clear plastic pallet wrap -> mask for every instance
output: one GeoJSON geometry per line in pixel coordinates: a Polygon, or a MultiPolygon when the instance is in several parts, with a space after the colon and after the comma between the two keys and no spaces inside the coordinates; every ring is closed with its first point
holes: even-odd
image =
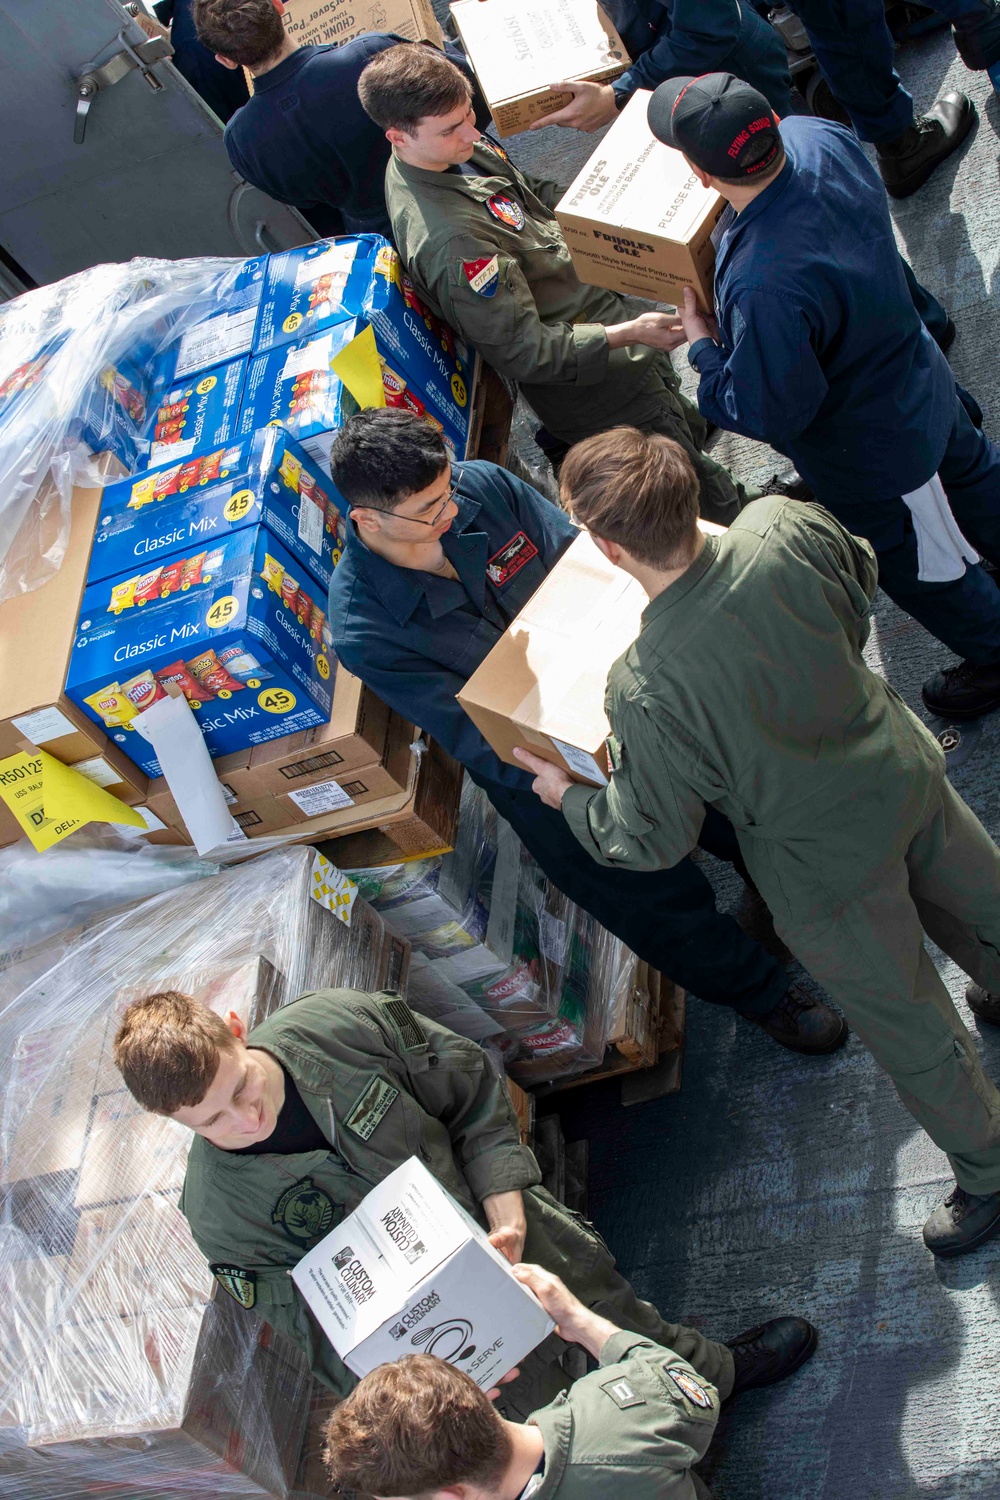
{"type": "Polygon", "coordinates": [[[177,1206],[191,1136],[173,1121],[142,1112],[123,1088],[110,1052],[118,1015],[133,998],[152,990],[175,987],[197,995],[221,1013],[234,1009],[251,1025],[308,989],[337,986],[377,989],[404,975],[407,947],[363,900],[355,900],[349,928],[313,898],[313,850],[292,847],[158,896],[88,926],[56,947],[52,966],[40,972],[37,951],[20,971],[31,980],[0,1014],[0,1493],[30,1500],[92,1496],[287,1496],[293,1489],[313,1385],[301,1351],[224,1295],[213,1296],[214,1281],[177,1206]]]}
{"type": "Polygon", "coordinates": [[[413,944],[408,998],[414,1008],[466,1035],[499,1048],[510,1075],[520,1082],[541,1082],[596,1066],[603,1058],[611,1023],[635,979],[636,958],[625,946],[552,885],[506,823],[498,818],[486,795],[467,777],[464,784],[456,846],[453,854],[410,864],[352,870],[351,875],[390,927],[413,944]]]}
{"type": "Polygon", "coordinates": [[[43,584],[60,567],[68,537],[73,481],[101,482],[87,454],[114,450],[128,470],[137,467],[128,458],[145,450],[140,430],[147,416],[149,361],[164,347],[224,304],[245,262],[217,257],[172,261],[140,257],[128,263],[98,265],[53,284],[32,290],[0,306],[0,600],[43,584]]]}

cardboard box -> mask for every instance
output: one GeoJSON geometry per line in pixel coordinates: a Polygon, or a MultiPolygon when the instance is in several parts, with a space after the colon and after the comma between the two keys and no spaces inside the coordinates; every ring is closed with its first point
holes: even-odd
{"type": "Polygon", "coordinates": [[[187,458],[198,448],[224,445],[234,441],[247,370],[247,358],[239,358],[203,374],[196,372],[183,381],[170,382],[170,369],[174,354],[167,352],[152,368],[152,392],[144,434],[151,448],[145,465],[157,465],[187,458]]]}
{"type": "Polygon", "coordinates": [[[249,526],[263,523],[317,582],[321,609],[343,546],[342,499],[324,477],[325,488],[318,482],[317,467],[284,429],[270,426],[227,447],[202,452],[181,463],[162,464],[107,486],[90,561],[88,582],[147,569],[176,554],[194,551],[249,526]]]}
{"type": "Polygon", "coordinates": [[[570,103],[570,94],[552,89],[554,82],[586,80],[608,82],[621,74],[629,64],[628,54],[612,23],[596,0],[542,0],[528,8],[519,0],[458,0],[450,9],[501,138],[514,134],[570,103]]]}
{"type": "Polygon", "coordinates": [[[378,352],[383,362],[387,404],[423,404],[442,427],[454,451],[461,458],[467,451],[470,425],[473,352],[419,298],[394,248],[379,235],[366,235],[322,241],[270,256],[254,351],[258,353],[312,337],[350,318],[358,318],[358,331],[367,323],[374,329],[378,352]]]}
{"type": "Polygon", "coordinates": [[[240,435],[247,435],[269,424],[281,424],[290,432],[314,462],[321,465],[328,476],[329,453],[334,434],[346,418],[358,410],[358,405],[332,369],[332,362],[362,329],[357,319],[338,323],[315,337],[260,354],[250,359],[239,423],[240,435]]]}
{"type": "Polygon", "coordinates": [[[366,32],[393,32],[411,41],[427,40],[443,48],[443,34],[428,0],[364,0],[359,6],[344,0],[283,0],[283,19],[287,32],[299,44],[341,44],[366,32]]]}
{"type": "MultiPolygon", "coordinates": [[[[329,775],[341,778],[386,757],[387,738],[393,717],[386,704],[339,664],[334,682],[333,703],[329,721],[320,726],[255,747],[250,753],[248,765],[259,789],[277,794],[305,784],[308,778],[329,775]]],[[[245,791],[249,789],[249,776],[240,776],[239,787],[245,791]]],[[[220,779],[226,779],[227,769],[219,765],[220,779]]],[[[406,726],[413,738],[412,726],[406,726]]]]}
{"type": "Polygon", "coordinates": [[[637,582],[608,562],[588,535],[581,532],[458,695],[459,702],[503,761],[516,766],[513,749],[520,744],[569,772],[575,779],[599,785],[607,779],[605,740],[610,730],[604,709],[604,695],[609,668],[637,637],[648,597],[637,582]]]}
{"type": "Polygon", "coordinates": [[[135,360],[125,359],[104,368],[86,395],[79,411],[70,424],[70,435],[79,439],[95,454],[111,452],[130,472],[146,459],[148,447],[144,432],[150,404],[150,382],[148,370],[135,360]]]}
{"type": "Polygon", "coordinates": [[[650,91],[638,90],[630,100],[556,207],[555,213],[582,282],[654,300],[680,304],[684,285],[694,286],[703,309],[712,309],[715,251],[710,237],[726,205],[719,192],[702,186],[680,152],[657,141],[645,120],[650,91]]]}
{"type": "MultiPolygon", "coordinates": [[[[340,1357],[358,1377],[412,1352],[432,1353],[466,1372],[486,1390],[545,1338],[554,1326],[534,1297],[513,1276],[509,1264],[489,1242],[485,1232],[414,1157],[373,1188],[360,1205],[293,1267],[292,1277],[340,1357]]],[[[364,1097],[374,1126],[387,1106],[376,1088],[364,1097]]]]}
{"type": "Polygon", "coordinates": [[[78,1209],[133,1199],[147,1193],[179,1192],[183,1184],[191,1134],[178,1122],[146,1112],[123,1086],[116,1091],[98,1096],[83,1153],[78,1186],[74,1201],[78,1209]]]}
{"type": "Polygon", "coordinates": [[[211,754],[218,757],[324,722],[332,707],[332,675],[336,667],[322,628],[318,640],[305,622],[306,606],[311,620],[313,600],[300,585],[304,571],[263,526],[239,530],[202,556],[201,583],[190,582],[188,591],[136,605],[132,580],[106,579],[85,590],[66,692],[80,707],[109,730],[125,751],[149,776],[161,774],[153,747],[134,730],[134,715],[163,694],[163,681],[179,686],[191,703],[211,754]],[[197,684],[189,663],[203,661],[207,650],[215,653],[215,664],[197,684]]]}
{"type": "Polygon", "coordinates": [[[193,1307],[209,1302],[215,1282],[176,1203],[176,1194],[151,1193],[134,1201],[87,1209],[81,1212],[66,1275],[76,1294],[75,1313],[77,1318],[129,1317],[162,1307],[193,1307]]]}

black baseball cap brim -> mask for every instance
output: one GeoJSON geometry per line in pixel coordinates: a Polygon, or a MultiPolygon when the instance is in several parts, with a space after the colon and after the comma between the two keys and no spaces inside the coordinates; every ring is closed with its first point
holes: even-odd
{"type": "Polygon", "coordinates": [[[676,149],[681,149],[674,135],[673,122],[674,107],[681,95],[695,80],[695,76],[686,76],[668,80],[658,86],[651,96],[647,109],[647,122],[653,135],[663,143],[676,149]]]}

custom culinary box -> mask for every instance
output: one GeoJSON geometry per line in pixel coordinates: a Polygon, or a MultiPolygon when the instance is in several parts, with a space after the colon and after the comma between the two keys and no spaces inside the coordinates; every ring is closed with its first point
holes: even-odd
{"type": "Polygon", "coordinates": [[[150,777],[161,774],[153,749],[133,728],[136,715],[167,692],[181,692],[190,702],[211,754],[221,756],[324,723],[331,711],[334,665],[324,613],[308,591],[318,589],[280,543],[261,524],[241,530],[190,555],[175,555],[145,574],[109,578],[90,584],[84,593],[66,688],[67,695],[96,721],[150,777]],[[172,590],[165,599],[159,594],[169,569],[172,590]]]}
{"type": "MultiPolygon", "coordinates": [[[[414,1352],[431,1353],[463,1370],[486,1390],[542,1341],[554,1326],[536,1299],[513,1277],[509,1264],[489,1242],[485,1232],[436,1181],[416,1158],[410,1158],[367,1195],[364,1201],[295,1266],[290,1273],[337,1352],[353,1372],[362,1377],[378,1366],[414,1352]]],[[[358,1133],[373,1130],[392,1104],[393,1091],[375,1080],[356,1107],[358,1133]]]]}
{"type": "Polygon", "coordinates": [[[650,132],[646,117],[650,91],[639,90],[629,101],[554,210],[580,278],[585,282],[657,301],[680,302],[684,285],[693,285],[703,308],[712,308],[715,252],[711,236],[726,204],[716,190],[703,187],[680,152],[659,142],[650,132]]]}
{"type": "Polygon", "coordinates": [[[186,460],[161,465],[107,486],[91,555],[89,581],[164,564],[157,593],[165,597],[165,574],[169,577],[169,557],[217,541],[237,530],[263,522],[319,585],[314,591],[321,610],[341,548],[342,522],[329,479],[318,482],[318,467],[282,427],[267,427],[226,447],[200,451],[186,460]]]}
{"type": "Polygon", "coordinates": [[[323,241],[270,256],[254,346],[258,354],[283,345],[307,339],[349,319],[358,319],[355,333],[369,323],[375,332],[388,405],[407,404],[416,395],[443,428],[458,457],[465,456],[471,408],[472,355],[463,342],[422,303],[402,267],[397,251],[381,236],[368,235],[323,241]]]}
{"type": "Polygon", "coordinates": [[[625,70],[629,60],[624,44],[597,0],[540,0],[529,6],[521,0],[460,0],[450,8],[501,138],[516,133],[570,103],[570,94],[553,89],[554,82],[587,80],[609,82],[625,70]]]}

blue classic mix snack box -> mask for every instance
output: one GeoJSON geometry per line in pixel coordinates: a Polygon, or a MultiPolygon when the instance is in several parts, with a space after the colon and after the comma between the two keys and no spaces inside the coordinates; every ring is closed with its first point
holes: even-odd
{"type": "Polygon", "coordinates": [[[332,362],[351,342],[361,329],[356,320],[344,321],[309,340],[277,348],[250,361],[240,419],[240,433],[245,435],[275,422],[281,423],[303,447],[313,461],[323,465],[327,474],[330,449],[336,431],[347,417],[358,410],[358,404],[333,371],[332,362]]]}
{"type": "Polygon", "coordinates": [[[356,318],[372,326],[383,362],[387,404],[424,406],[441,425],[457,457],[465,457],[469,428],[472,355],[456,336],[419,299],[393,247],[380,236],[367,235],[324,241],[270,256],[258,319],[255,348],[258,353],[311,337],[347,319],[356,318]]]}
{"type": "Polygon", "coordinates": [[[106,366],[86,396],[80,411],[70,425],[70,433],[84,442],[94,454],[110,451],[131,471],[144,459],[148,446],[143,436],[150,405],[148,373],[138,361],[125,359],[106,366]]]}
{"type": "Polygon", "coordinates": [[[256,324],[264,283],[267,261],[267,256],[236,262],[222,285],[214,288],[210,299],[196,300],[184,313],[181,332],[175,334],[170,345],[157,360],[157,379],[162,385],[171,386],[190,381],[192,376],[251,353],[253,349],[256,324]]]}
{"type": "Polygon", "coordinates": [[[188,457],[196,448],[229,443],[235,438],[248,361],[245,357],[220,365],[205,373],[196,372],[187,381],[169,384],[169,366],[173,358],[172,350],[154,360],[151,369],[151,390],[145,432],[151,451],[146,465],[161,465],[171,459],[181,460],[188,457]]]}
{"type": "Polygon", "coordinates": [[[328,478],[320,485],[318,467],[281,427],[267,427],[225,448],[204,450],[182,462],[164,465],[107,485],[90,561],[88,582],[141,571],[147,575],[160,563],[160,576],[146,586],[166,598],[175,572],[169,565],[177,554],[218,542],[231,533],[263,522],[314,580],[318,597],[325,598],[342,546],[342,519],[331,494],[336,494],[328,478]]]}
{"type": "Polygon", "coordinates": [[[67,695],[111,736],[148,776],[161,773],[152,747],[134,730],[134,717],[171,690],[185,694],[213,756],[221,756],[329,721],[335,665],[326,617],[313,599],[315,587],[282,545],[261,525],[245,528],[196,553],[168,559],[151,584],[140,575],[96,581],[86,588],[66,685],[67,695]],[[159,591],[166,567],[177,575],[165,598],[159,591]]]}

